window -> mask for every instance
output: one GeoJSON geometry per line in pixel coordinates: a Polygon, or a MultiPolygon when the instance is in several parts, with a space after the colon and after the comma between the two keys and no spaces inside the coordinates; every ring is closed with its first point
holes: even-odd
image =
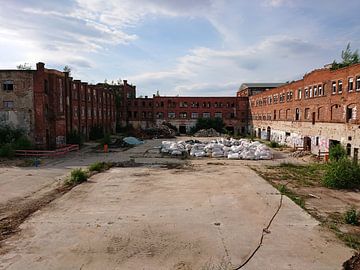
{"type": "Polygon", "coordinates": [[[310,109],[309,108],[305,108],[304,118],[307,119],[309,119],[310,114],[308,113],[310,113],[310,109]]]}
{"type": "Polygon", "coordinates": [[[309,94],[308,88],[305,88],[305,99],[308,98],[309,94]]]}
{"type": "Polygon", "coordinates": [[[210,118],[211,116],[209,112],[204,112],[203,114],[203,118],[210,118]]]}
{"type": "Polygon", "coordinates": [[[360,76],[359,76],[357,77],[356,78],[356,91],[360,91],[360,76]]]}
{"type": "Polygon", "coordinates": [[[298,89],[298,99],[301,99],[302,97],[302,89],[298,89]]]}
{"type": "Polygon", "coordinates": [[[179,107],[182,107],[180,108],[184,107],[188,107],[188,106],[187,102],[181,102],[179,103],[179,107]]]}
{"type": "Polygon", "coordinates": [[[313,92],[312,87],[309,87],[309,97],[312,98],[313,96],[313,92]]]}
{"type": "Polygon", "coordinates": [[[215,112],[215,118],[222,118],[222,113],[220,112],[215,112]]]}
{"type": "Polygon", "coordinates": [[[199,116],[199,114],[195,112],[194,111],[191,115],[192,120],[193,119],[197,119],[199,116]]]}
{"type": "Polygon", "coordinates": [[[277,104],[278,102],[278,95],[274,95],[273,98],[274,104],[277,104]]]}
{"type": "Polygon", "coordinates": [[[48,80],[44,80],[44,91],[47,95],[49,89],[49,85],[48,80]]]}
{"type": "Polygon", "coordinates": [[[342,92],[342,80],[338,80],[338,93],[341,94],[342,92]]]}
{"type": "Polygon", "coordinates": [[[351,104],[347,106],[346,113],[346,122],[348,122],[353,119],[355,119],[356,115],[355,113],[356,109],[356,104],[351,104]]]}
{"type": "Polygon", "coordinates": [[[353,91],[353,78],[349,78],[348,81],[348,91],[351,92],[353,91]]]}
{"type": "Polygon", "coordinates": [[[314,88],[314,96],[315,98],[318,94],[318,90],[317,86],[314,86],[313,90],[314,88]]]}
{"type": "Polygon", "coordinates": [[[321,96],[323,95],[323,90],[322,85],[318,85],[318,95],[321,96]]]}
{"type": "Polygon", "coordinates": [[[12,101],[3,101],[3,107],[7,109],[10,109],[14,107],[14,102],[12,101]]]}
{"type": "Polygon", "coordinates": [[[5,82],[4,80],[3,86],[3,90],[6,91],[13,91],[14,89],[14,82],[11,80],[6,80],[5,82]]]}
{"type": "Polygon", "coordinates": [[[336,86],[336,82],[332,82],[332,94],[336,94],[337,91],[336,86]]]}
{"type": "Polygon", "coordinates": [[[275,121],[276,119],[277,111],[275,110],[274,109],[273,118],[275,121]]]}
{"type": "Polygon", "coordinates": [[[163,119],[163,112],[159,112],[156,114],[156,118],[159,119],[163,119]]]}
{"type": "Polygon", "coordinates": [[[185,112],[180,112],[179,117],[183,119],[186,119],[187,117],[187,113],[185,112]]]}
{"type": "Polygon", "coordinates": [[[176,117],[176,114],[173,112],[169,112],[168,114],[168,118],[171,118],[172,119],[176,117]]]}

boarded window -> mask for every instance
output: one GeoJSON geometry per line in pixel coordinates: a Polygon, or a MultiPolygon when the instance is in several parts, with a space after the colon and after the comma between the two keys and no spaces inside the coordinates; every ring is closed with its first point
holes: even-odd
{"type": "Polygon", "coordinates": [[[334,104],[336,105],[331,106],[331,120],[335,122],[338,122],[343,121],[343,109],[341,105],[337,104],[334,104]]]}

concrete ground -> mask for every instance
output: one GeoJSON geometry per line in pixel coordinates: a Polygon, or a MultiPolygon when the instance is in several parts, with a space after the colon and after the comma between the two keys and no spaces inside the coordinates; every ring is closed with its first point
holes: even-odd
{"type": "MultiPolygon", "coordinates": [[[[159,141],[149,141],[148,143],[124,152],[95,155],[90,153],[81,155],[48,165],[48,169],[60,170],[72,167],[83,166],[96,160],[119,160],[131,158],[151,165],[134,168],[114,168],[104,173],[93,176],[88,182],[76,187],[66,194],[35,213],[21,225],[21,231],[4,241],[5,253],[0,256],[0,269],[163,269],[215,269],[232,269],[246,260],[258,245],[262,232],[279,206],[281,196],[276,190],[245,165],[249,162],[206,159],[192,161],[190,165],[183,168],[168,169],[152,164],[184,161],[171,158],[159,158],[152,154],[144,155],[145,151],[157,145],[159,141]]],[[[283,196],[283,203],[265,236],[263,244],[253,258],[241,269],[341,269],[341,264],[351,256],[352,251],[337,240],[335,236],[319,226],[318,222],[287,198],[283,196]]]]}

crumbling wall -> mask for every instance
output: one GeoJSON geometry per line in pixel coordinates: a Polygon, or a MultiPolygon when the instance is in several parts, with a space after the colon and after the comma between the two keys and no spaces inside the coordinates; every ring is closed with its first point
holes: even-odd
{"type": "Polygon", "coordinates": [[[0,72],[0,123],[5,124],[10,124],[15,127],[23,129],[31,140],[34,136],[34,122],[33,93],[33,71],[6,70],[0,72]],[[9,81],[13,82],[13,90],[4,90],[4,82],[9,81]],[[13,106],[10,108],[6,106],[6,102],[12,102],[13,106]]]}

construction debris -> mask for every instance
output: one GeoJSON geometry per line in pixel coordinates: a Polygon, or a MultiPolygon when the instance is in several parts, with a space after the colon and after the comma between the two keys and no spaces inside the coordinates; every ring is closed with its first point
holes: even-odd
{"type": "Polygon", "coordinates": [[[196,137],[219,137],[221,134],[214,129],[212,128],[208,129],[202,129],[198,131],[193,135],[196,137]]]}
{"type": "Polygon", "coordinates": [[[124,140],[123,141],[129,145],[137,145],[145,143],[134,137],[126,137],[122,139],[124,140]]]}
{"type": "Polygon", "coordinates": [[[228,139],[220,138],[222,139],[213,140],[209,142],[189,141],[181,141],[177,142],[169,141],[163,141],[161,148],[161,153],[166,153],[174,156],[178,156],[182,155],[187,154],[194,157],[207,157],[220,158],[224,157],[230,159],[244,159],[249,160],[272,159],[273,157],[272,153],[269,147],[257,141],[251,143],[249,140],[243,139],[238,140],[234,139],[228,139]]]}
{"type": "Polygon", "coordinates": [[[293,157],[300,158],[311,154],[311,152],[309,151],[302,150],[298,150],[296,151],[291,154],[289,154],[293,157]]]}

